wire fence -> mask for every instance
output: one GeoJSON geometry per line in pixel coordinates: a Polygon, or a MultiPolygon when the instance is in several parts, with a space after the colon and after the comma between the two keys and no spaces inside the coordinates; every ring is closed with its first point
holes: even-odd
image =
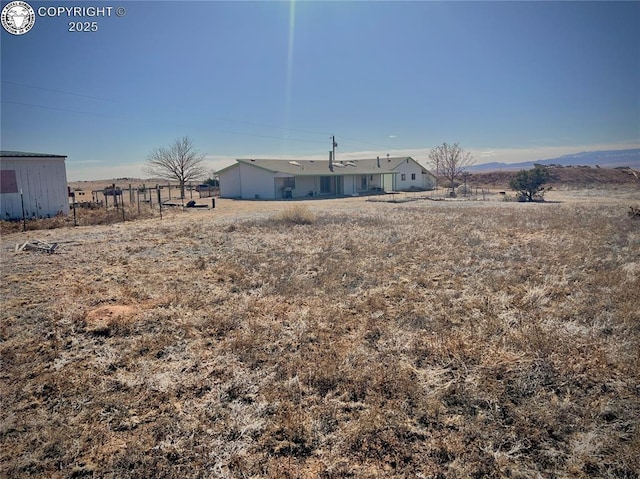
{"type": "Polygon", "coordinates": [[[70,206],[94,208],[119,209],[124,205],[147,205],[153,209],[158,209],[164,206],[186,206],[191,200],[201,204],[204,199],[218,197],[219,191],[218,186],[186,184],[184,188],[184,196],[179,185],[169,183],[163,184],[133,186],[129,184],[124,187],[114,184],[108,187],[89,191],[80,189],[70,190],[70,206]]]}

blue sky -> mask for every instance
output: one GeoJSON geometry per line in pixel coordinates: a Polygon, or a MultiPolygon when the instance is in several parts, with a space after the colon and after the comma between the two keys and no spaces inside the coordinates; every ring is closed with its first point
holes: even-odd
{"type": "Polygon", "coordinates": [[[328,157],[332,134],[338,143],[337,158],[410,155],[424,164],[429,150],[445,141],[458,142],[473,153],[478,163],[493,161],[517,162],[588,150],[640,147],[640,2],[281,2],[153,1],[131,2],[29,2],[35,10],[42,6],[113,6],[112,17],[36,17],[35,25],[29,33],[16,37],[2,30],[1,47],[2,149],[66,154],[69,180],[142,176],[141,168],[150,150],[188,134],[199,150],[207,153],[209,166],[216,170],[242,157],[328,157]],[[98,32],[69,33],[70,21],[97,21],[98,32]],[[125,7],[126,15],[117,17],[115,7],[125,7]]]}

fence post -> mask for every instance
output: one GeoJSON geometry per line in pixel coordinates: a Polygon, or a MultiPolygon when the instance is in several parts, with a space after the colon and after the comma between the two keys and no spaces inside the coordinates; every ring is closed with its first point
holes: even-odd
{"type": "Polygon", "coordinates": [[[113,195],[114,202],[114,206],[116,209],[117,211],[119,208],[119,204],[118,199],[115,188],[115,184],[113,184],[110,190],[113,195]]]}
{"type": "Polygon", "coordinates": [[[157,188],[157,192],[159,208],[160,212],[160,218],[162,221],[162,206],[161,197],[160,188],[157,188]]]}
{"type": "Polygon", "coordinates": [[[21,187],[20,192],[21,202],[22,210],[23,230],[24,233],[26,230],[26,223],[24,206],[23,191],[21,187]]]}

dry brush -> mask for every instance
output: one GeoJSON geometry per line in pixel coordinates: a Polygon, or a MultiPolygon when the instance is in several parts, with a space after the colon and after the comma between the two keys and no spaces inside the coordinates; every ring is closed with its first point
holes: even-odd
{"type": "Polygon", "coordinates": [[[358,203],[349,209],[329,210],[316,201],[308,207],[231,221],[201,214],[198,222],[145,220],[131,224],[59,230],[56,234],[71,241],[58,254],[41,257],[11,252],[12,235],[3,238],[1,355],[3,416],[0,425],[0,470],[5,477],[306,477],[310,478],[519,477],[638,477],[639,464],[640,370],[640,228],[620,205],[572,204],[523,205],[508,203],[485,205],[415,202],[406,204],[358,203]]]}

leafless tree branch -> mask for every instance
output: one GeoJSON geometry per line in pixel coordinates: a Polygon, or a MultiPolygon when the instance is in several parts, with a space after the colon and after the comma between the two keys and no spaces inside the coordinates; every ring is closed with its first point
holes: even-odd
{"type": "Polygon", "coordinates": [[[455,186],[455,180],[465,169],[474,164],[474,160],[471,154],[460,147],[457,143],[450,145],[445,142],[441,145],[431,150],[429,154],[429,161],[436,170],[436,174],[444,176],[450,183],[452,192],[455,186]]]}
{"type": "Polygon", "coordinates": [[[196,180],[202,179],[206,174],[206,169],[204,161],[206,154],[198,152],[194,147],[192,140],[187,136],[175,140],[168,148],[162,147],[153,149],[149,154],[147,158],[147,162],[143,170],[147,174],[154,177],[170,180],[175,180],[179,182],[182,196],[185,197],[185,183],[196,180]]]}

